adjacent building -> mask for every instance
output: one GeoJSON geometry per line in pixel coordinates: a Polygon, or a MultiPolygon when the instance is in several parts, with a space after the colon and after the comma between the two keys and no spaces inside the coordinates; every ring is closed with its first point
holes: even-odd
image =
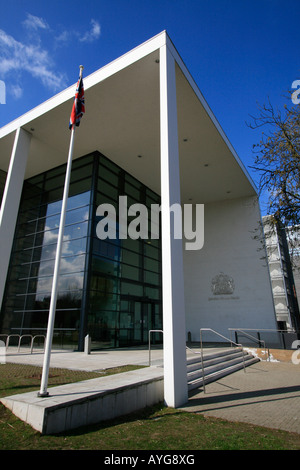
{"type": "MultiPolygon", "coordinates": [[[[278,329],[284,331],[300,331],[300,322],[299,309],[293,267],[291,262],[289,240],[286,228],[280,224],[272,221],[272,216],[265,216],[263,219],[265,238],[267,249],[267,258],[270,271],[275,308],[278,329]]],[[[293,260],[297,260],[296,256],[293,260]]]]}
{"type": "MultiPolygon", "coordinates": [[[[294,226],[292,227],[288,227],[285,229],[289,253],[290,256],[293,275],[294,285],[294,292],[297,299],[299,309],[300,303],[300,237],[299,226],[294,226]]],[[[300,329],[300,325],[299,323],[298,329],[300,329]]]]}

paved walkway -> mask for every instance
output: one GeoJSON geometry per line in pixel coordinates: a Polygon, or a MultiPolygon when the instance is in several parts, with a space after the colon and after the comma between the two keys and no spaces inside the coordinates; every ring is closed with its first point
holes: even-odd
{"type": "MultiPolygon", "coordinates": [[[[67,350],[53,350],[50,359],[50,367],[57,368],[63,368],[90,371],[94,371],[126,365],[149,365],[149,353],[148,348],[129,349],[125,348],[123,349],[92,351],[90,355],[83,352],[75,352],[67,350]]],[[[27,348],[21,348],[19,353],[17,353],[17,348],[9,347],[6,354],[6,362],[10,362],[23,364],[27,364],[39,366],[43,366],[44,352],[34,351],[31,355],[27,348]]],[[[151,349],[151,365],[162,365],[163,352],[162,349],[151,349]]]]}
{"type": "Polygon", "coordinates": [[[259,362],[246,368],[246,372],[240,370],[213,383],[206,385],[206,394],[201,390],[192,391],[188,404],[182,408],[186,411],[196,412],[206,416],[221,418],[231,421],[245,422],[270,428],[279,429],[300,434],[300,365],[295,365],[291,363],[275,362],[259,362]]]}
{"type": "MultiPolygon", "coordinates": [[[[284,362],[267,362],[263,361],[246,368],[246,372],[241,370],[206,386],[206,394],[201,388],[190,393],[189,402],[180,409],[200,413],[206,416],[211,416],[232,421],[239,421],[292,432],[300,433],[300,365],[284,362]]],[[[80,352],[58,351],[53,351],[51,355],[51,367],[70,368],[91,371],[128,364],[149,365],[149,353],[147,347],[135,350],[129,349],[98,351],[94,351],[89,355],[80,352]]],[[[9,348],[6,358],[7,362],[11,362],[38,365],[42,365],[44,356],[42,352],[36,352],[30,353],[22,351],[18,354],[9,348]]],[[[163,350],[154,348],[151,352],[151,365],[162,365],[163,350]]]]}

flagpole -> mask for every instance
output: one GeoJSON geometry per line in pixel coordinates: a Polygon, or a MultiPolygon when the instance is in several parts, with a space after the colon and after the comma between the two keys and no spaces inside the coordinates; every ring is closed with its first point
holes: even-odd
{"type": "MultiPolygon", "coordinates": [[[[58,282],[62,249],[67,204],[69,191],[74,143],[75,131],[75,123],[72,124],[67,166],[64,188],[61,213],[57,246],[54,269],[51,297],[47,330],[44,358],[42,376],[40,390],[38,393],[38,397],[46,397],[50,395],[47,390],[49,373],[51,351],[55,318],[55,314],[57,301],[58,286],[58,282]]],[[[83,66],[80,66],[80,79],[82,76],[83,66]]]]}

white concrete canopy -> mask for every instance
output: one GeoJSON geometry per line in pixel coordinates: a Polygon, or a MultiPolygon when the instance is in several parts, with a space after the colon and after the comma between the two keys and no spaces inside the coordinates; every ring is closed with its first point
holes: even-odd
{"type": "MultiPolygon", "coordinates": [[[[86,113],[75,136],[74,159],[95,151],[100,152],[131,174],[162,197],[162,204],[185,203],[211,204],[257,197],[255,186],[201,94],[165,31],[92,74],[84,78],[86,113]]],[[[184,298],[184,286],[189,278],[182,273],[184,264],[182,243],[173,243],[170,231],[170,221],[163,214],[162,227],[163,308],[165,363],[165,400],[168,406],[180,406],[187,398],[185,350],[185,310],[187,303],[184,298]]],[[[0,170],[8,171],[15,134],[21,128],[31,134],[31,142],[25,174],[25,179],[67,162],[70,134],[68,125],[75,87],[72,86],[9,124],[0,129],[0,170]]],[[[194,269],[201,271],[201,260],[194,269]]],[[[266,293],[268,303],[271,298],[271,291],[266,293]]],[[[191,290],[191,299],[196,294],[191,290]]],[[[17,212],[11,216],[16,220],[17,212]]],[[[0,304],[4,292],[0,293],[0,304]]],[[[261,277],[267,275],[263,270],[261,277]]]]}
{"type": "Polygon", "coordinates": [[[20,127],[16,132],[7,178],[0,211],[0,257],[1,261],[0,280],[0,306],[1,304],[9,265],[11,249],[12,249],[16,221],[16,217],[18,213],[28,155],[30,147],[31,135],[20,127]]]}
{"type": "MultiPolygon", "coordinates": [[[[86,106],[87,111],[80,125],[74,151],[74,159],[93,151],[98,150],[120,166],[125,166],[127,171],[160,195],[160,137],[159,114],[160,110],[159,91],[159,50],[166,42],[176,62],[176,79],[178,122],[178,134],[181,182],[181,197],[183,204],[191,199],[203,203],[231,198],[255,195],[256,190],[248,174],[215,118],[166,33],[162,33],[92,74],[84,78],[86,106]]],[[[7,171],[15,132],[20,126],[32,134],[31,148],[25,178],[29,177],[66,162],[69,140],[68,122],[74,93],[74,85],[0,129],[0,169],[7,171]]]]}

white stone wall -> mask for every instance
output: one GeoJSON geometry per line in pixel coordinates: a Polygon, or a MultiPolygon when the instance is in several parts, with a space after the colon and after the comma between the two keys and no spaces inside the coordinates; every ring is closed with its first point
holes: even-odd
{"type": "MultiPolygon", "coordinates": [[[[185,300],[186,310],[186,330],[192,334],[192,341],[199,341],[200,333],[200,328],[211,328],[229,338],[228,328],[276,329],[276,323],[269,271],[266,259],[261,259],[265,254],[261,241],[255,240],[254,236],[258,235],[257,229],[260,221],[260,213],[256,198],[251,197],[205,204],[204,213],[204,247],[198,251],[184,251],[185,300]],[[221,273],[228,276],[229,282],[222,287],[216,283],[215,294],[212,290],[212,280],[221,273]]],[[[218,337],[204,333],[203,340],[218,341],[218,337]]]]}

